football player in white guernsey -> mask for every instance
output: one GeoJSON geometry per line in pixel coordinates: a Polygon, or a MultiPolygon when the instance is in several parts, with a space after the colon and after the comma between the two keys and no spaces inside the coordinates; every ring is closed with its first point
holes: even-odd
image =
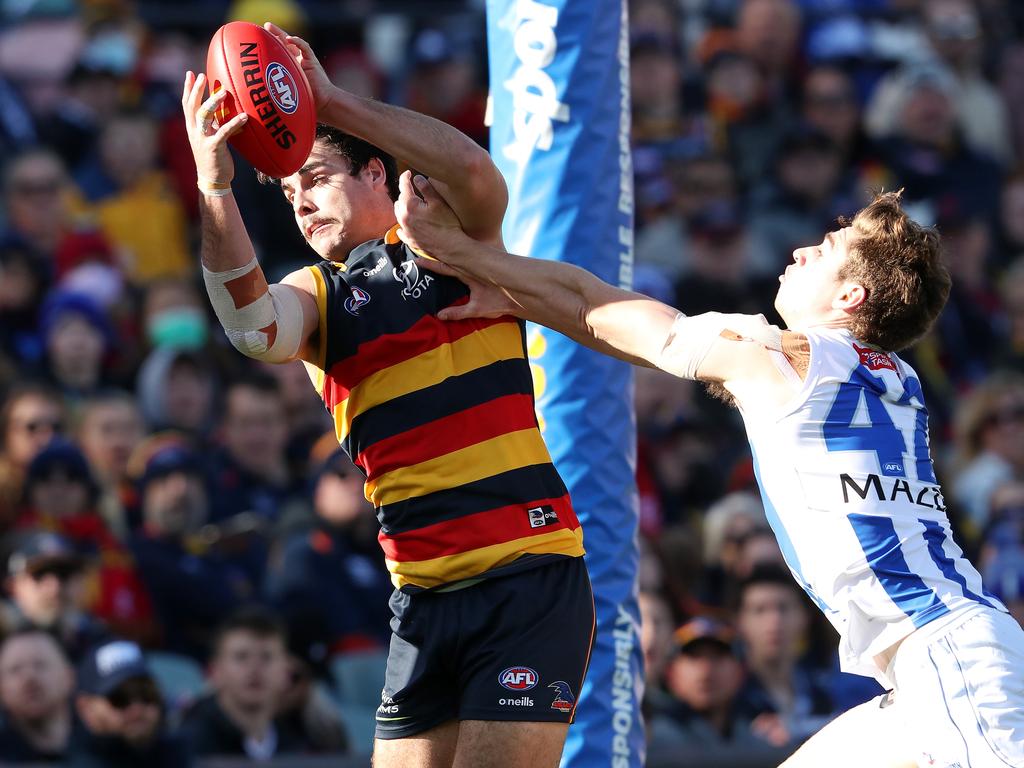
{"type": "Polygon", "coordinates": [[[927,414],[919,381],[913,369],[895,354],[926,333],[948,299],[950,277],[941,260],[938,233],[913,222],[900,208],[898,193],[883,194],[819,244],[797,249],[782,277],[775,305],[789,330],[769,326],[764,317],[713,313],[689,317],[658,301],[608,285],[576,266],[515,256],[469,238],[426,178],[404,174],[396,212],[405,242],[440,261],[421,259],[423,267],[458,276],[472,288],[469,304],[443,311],[441,318],[513,314],[558,330],[588,346],[626,360],[725,388],[743,417],[766,510],[792,573],[839,632],[842,669],[877,677],[892,692],[846,712],[813,737],[784,764],[785,768],[1001,768],[1024,765],[1024,633],[999,601],[986,592],[976,571],[953,540],[929,452],[927,414]]]}

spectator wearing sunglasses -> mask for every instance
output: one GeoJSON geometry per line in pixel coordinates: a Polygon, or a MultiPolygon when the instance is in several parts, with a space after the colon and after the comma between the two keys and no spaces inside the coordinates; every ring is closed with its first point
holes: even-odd
{"type": "Polygon", "coordinates": [[[54,437],[63,431],[64,421],[64,408],[59,394],[48,386],[37,383],[25,383],[11,390],[0,408],[0,533],[9,529],[18,513],[22,496],[25,473],[32,460],[54,437]]]}
{"type": "Polygon", "coordinates": [[[116,634],[142,642],[152,638],[155,633],[151,600],[143,584],[130,551],[112,532],[96,508],[98,489],[84,455],[74,443],[61,439],[51,441],[34,459],[27,470],[25,482],[25,508],[17,523],[20,527],[56,532],[66,537],[80,552],[91,555],[97,567],[89,571],[87,610],[107,623],[116,634]]]}
{"type": "Polygon", "coordinates": [[[54,636],[73,663],[77,663],[88,648],[110,638],[105,625],[81,610],[80,605],[84,588],[84,573],[87,563],[66,538],[52,532],[31,532],[17,539],[8,560],[6,587],[10,600],[0,604],[0,617],[5,628],[12,631],[32,628],[48,632],[54,636]]]}
{"type": "Polygon", "coordinates": [[[160,691],[146,664],[139,645],[128,641],[116,640],[97,647],[88,654],[79,669],[76,710],[83,726],[81,733],[73,742],[68,765],[72,768],[138,768],[187,768],[192,762],[183,741],[168,732],[164,719],[164,706],[160,691]]]}

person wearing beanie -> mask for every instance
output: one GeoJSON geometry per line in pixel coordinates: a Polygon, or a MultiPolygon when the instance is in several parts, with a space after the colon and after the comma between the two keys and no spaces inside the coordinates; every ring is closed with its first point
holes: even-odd
{"type": "Polygon", "coordinates": [[[204,534],[209,508],[209,495],[201,457],[180,435],[163,434],[152,437],[140,446],[131,463],[139,463],[142,468],[137,484],[142,526],[129,538],[129,546],[137,563],[142,580],[152,600],[161,631],[161,648],[203,661],[207,658],[213,629],[224,617],[255,596],[257,588],[240,569],[227,562],[204,534]]]}
{"type": "Polygon", "coordinates": [[[153,636],[152,604],[142,584],[131,554],[113,534],[95,507],[99,491],[82,452],[74,443],[62,439],[53,441],[39,453],[29,466],[25,483],[25,510],[18,522],[19,527],[56,532],[68,538],[79,552],[95,557],[97,568],[90,574],[87,604],[89,611],[107,623],[116,631],[141,640],[153,636]]]}

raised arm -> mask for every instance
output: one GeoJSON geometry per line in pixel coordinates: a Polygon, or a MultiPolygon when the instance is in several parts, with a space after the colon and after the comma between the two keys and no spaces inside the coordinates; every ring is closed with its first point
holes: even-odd
{"type": "Polygon", "coordinates": [[[620,358],[658,368],[683,377],[725,383],[730,389],[743,390],[746,383],[766,377],[774,378],[777,372],[769,357],[768,349],[781,349],[781,335],[760,316],[711,314],[688,317],[660,301],[609,285],[587,271],[573,265],[512,255],[497,247],[472,240],[459,227],[458,221],[425,179],[405,173],[400,180],[401,196],[395,207],[403,239],[412,247],[445,263],[441,269],[462,275],[474,290],[492,289],[466,307],[446,310],[448,318],[471,312],[490,314],[503,309],[563,333],[585,345],[620,358]]]}
{"type": "Polygon", "coordinates": [[[268,285],[230,190],[235,168],[225,142],[247,122],[244,114],[237,115],[221,127],[214,124],[213,115],[226,90],[203,102],[207,78],[188,72],[185,78],[182,99],[184,118],[197,169],[200,197],[202,269],[211,303],[231,343],[243,354],[269,362],[285,362],[297,358],[310,359],[312,337],[319,325],[319,315],[309,277],[295,273],[280,284],[268,285]]]}
{"type": "Polygon", "coordinates": [[[455,212],[466,232],[474,238],[489,242],[500,242],[501,225],[508,199],[507,189],[503,178],[486,151],[463,133],[443,122],[419,113],[355,95],[335,86],[330,82],[308,43],[268,23],[266,27],[287,45],[302,67],[313,91],[319,120],[367,141],[393,156],[402,164],[430,177],[438,191],[455,212]]]}

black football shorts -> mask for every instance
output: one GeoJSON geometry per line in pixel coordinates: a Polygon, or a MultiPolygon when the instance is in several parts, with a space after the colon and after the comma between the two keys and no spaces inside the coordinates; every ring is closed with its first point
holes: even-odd
{"type": "Polygon", "coordinates": [[[595,625],[594,601],[584,558],[566,558],[505,576],[489,578],[467,587],[450,591],[427,591],[411,595],[395,591],[392,600],[392,635],[385,682],[376,721],[376,738],[395,739],[413,736],[452,719],[571,723],[591,653],[595,625]]]}

